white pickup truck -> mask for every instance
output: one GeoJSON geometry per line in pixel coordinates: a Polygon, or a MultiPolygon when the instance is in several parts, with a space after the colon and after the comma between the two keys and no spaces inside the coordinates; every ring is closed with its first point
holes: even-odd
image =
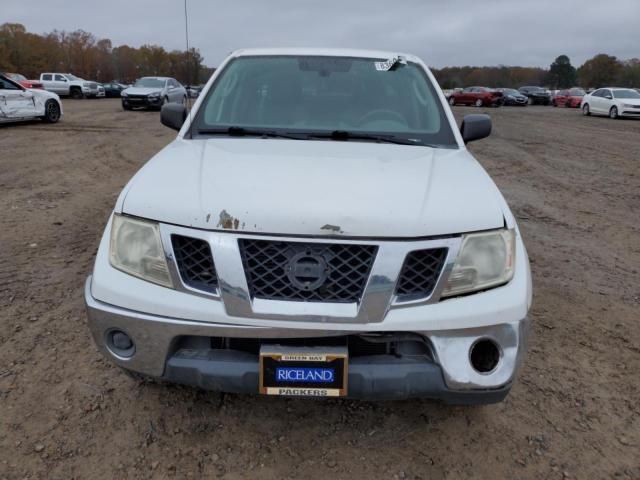
{"type": "Polygon", "coordinates": [[[500,402],[509,392],[526,349],[532,289],[528,256],[516,221],[499,190],[465,145],[490,135],[491,120],[486,114],[465,115],[460,129],[430,70],[416,56],[378,51],[307,49],[259,49],[234,52],[215,72],[189,113],[186,104],[168,103],[161,108],[161,123],[179,131],[177,138],[148,162],[124,188],[106,227],[85,292],[90,328],[100,351],[129,373],[221,391],[301,396],[345,396],[364,399],[428,397],[455,403],[500,402]]]}
{"type": "Polygon", "coordinates": [[[87,97],[98,97],[100,93],[98,82],[87,81],[68,73],[42,73],[40,76],[40,81],[43,85],[44,89],[55,93],[61,96],[69,96],[73,98],[79,99],[87,97]]]}

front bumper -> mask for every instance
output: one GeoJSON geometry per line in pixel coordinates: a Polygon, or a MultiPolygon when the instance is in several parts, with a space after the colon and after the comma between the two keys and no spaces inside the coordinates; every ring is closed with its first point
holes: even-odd
{"type": "Polygon", "coordinates": [[[513,98],[505,97],[504,104],[504,105],[513,106],[527,106],[528,102],[528,100],[526,97],[521,99],[519,98],[513,98]]]}
{"type": "MultiPolygon", "coordinates": [[[[89,326],[96,344],[104,355],[125,369],[166,380],[200,387],[206,389],[238,393],[258,393],[258,356],[231,349],[212,349],[208,341],[211,337],[257,339],[276,344],[280,339],[329,337],[378,330],[361,325],[359,330],[327,328],[320,324],[317,330],[303,328],[275,326],[260,326],[237,323],[218,323],[188,320],[143,313],[111,305],[95,299],[92,293],[92,278],[88,277],[85,287],[85,297],[89,326]],[[131,337],[135,345],[135,352],[129,357],[119,356],[109,344],[108,337],[112,330],[121,330],[131,337]],[[196,347],[183,348],[180,340],[186,337],[196,340],[196,347]]],[[[465,404],[498,402],[508,394],[526,349],[529,321],[525,318],[517,321],[481,327],[412,332],[423,336],[430,346],[431,358],[383,355],[356,357],[349,361],[348,394],[350,398],[371,399],[395,399],[415,397],[424,397],[465,404]],[[476,341],[487,338],[496,342],[500,349],[500,360],[495,369],[488,374],[477,373],[470,365],[469,350],[476,341]]]]}
{"type": "Polygon", "coordinates": [[[143,107],[147,108],[152,107],[160,107],[162,104],[162,97],[136,96],[129,95],[125,97],[121,97],[123,105],[134,107],[143,107]]]}

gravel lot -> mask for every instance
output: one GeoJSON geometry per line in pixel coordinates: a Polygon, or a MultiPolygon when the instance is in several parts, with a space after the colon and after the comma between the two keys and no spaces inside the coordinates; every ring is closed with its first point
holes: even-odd
{"type": "MultiPolygon", "coordinates": [[[[397,478],[640,479],[640,226],[640,121],[585,117],[575,110],[545,107],[491,109],[495,134],[471,147],[498,184],[516,214],[530,254],[534,278],[533,334],[528,359],[510,396],[501,404],[483,407],[450,407],[426,401],[367,403],[223,395],[181,387],[140,384],[129,379],[96,352],[85,323],[82,294],[102,231],[119,191],[134,172],[175,135],[160,124],[158,112],[122,112],[118,100],[64,101],[65,117],[58,125],[44,125],[37,122],[0,128],[0,479],[47,478],[249,478],[397,478]]],[[[458,107],[455,114],[477,113],[479,109],[458,107]]]]}

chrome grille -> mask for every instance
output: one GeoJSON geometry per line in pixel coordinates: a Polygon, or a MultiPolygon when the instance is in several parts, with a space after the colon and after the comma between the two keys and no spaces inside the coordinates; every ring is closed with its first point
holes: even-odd
{"type": "Polygon", "coordinates": [[[399,300],[403,301],[428,297],[433,291],[437,282],[445,262],[448,248],[436,248],[432,249],[419,250],[410,252],[407,256],[400,274],[396,290],[396,294],[399,300]]]}
{"type": "Polygon", "coordinates": [[[249,290],[252,298],[310,302],[335,302],[350,303],[360,301],[377,252],[377,246],[350,244],[314,243],[245,239],[240,239],[239,244],[249,290]],[[306,256],[317,259],[322,268],[321,277],[315,282],[310,279],[306,281],[304,277],[299,281],[292,277],[292,272],[296,267],[296,260],[306,256]]]}
{"type": "Polygon", "coordinates": [[[204,240],[180,235],[171,235],[173,249],[180,276],[184,284],[192,288],[201,290],[213,293],[217,290],[218,282],[217,276],[209,243],[204,240]]]}

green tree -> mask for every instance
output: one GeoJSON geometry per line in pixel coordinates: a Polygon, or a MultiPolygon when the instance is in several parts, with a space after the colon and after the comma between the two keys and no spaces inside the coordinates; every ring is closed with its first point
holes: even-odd
{"type": "Polygon", "coordinates": [[[617,85],[625,87],[640,87],[640,59],[637,58],[633,58],[622,62],[622,66],[617,83],[617,85]]]}
{"type": "Polygon", "coordinates": [[[598,54],[584,63],[578,70],[578,77],[580,85],[586,88],[596,88],[614,85],[619,76],[622,66],[615,56],[611,56],[606,54],[598,54]]]}
{"type": "Polygon", "coordinates": [[[568,56],[563,54],[563,55],[558,56],[550,66],[547,78],[547,83],[549,86],[561,89],[575,86],[577,78],[575,67],[572,66],[568,56]]]}

